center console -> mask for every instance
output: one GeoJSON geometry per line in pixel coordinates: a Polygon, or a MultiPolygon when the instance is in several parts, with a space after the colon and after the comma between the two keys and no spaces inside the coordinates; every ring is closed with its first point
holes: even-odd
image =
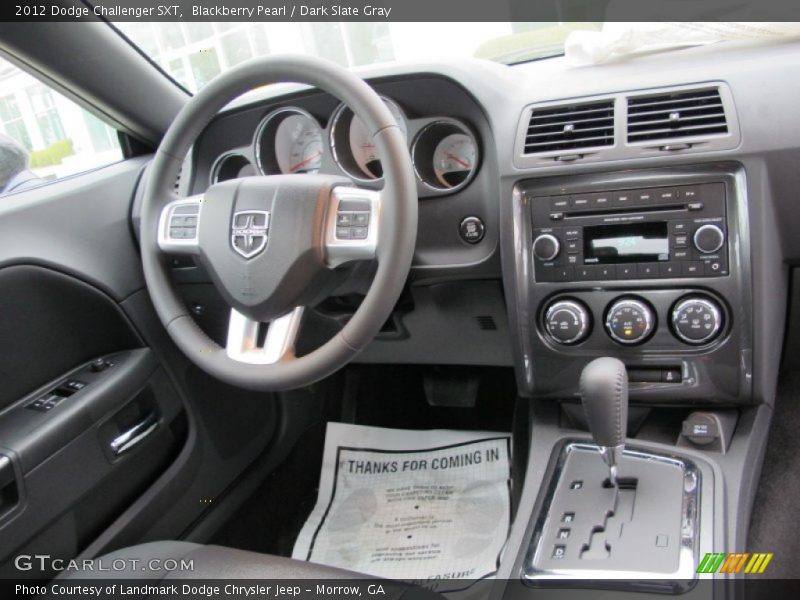
{"type": "Polygon", "coordinates": [[[629,370],[632,401],[728,403],[749,401],[752,344],[746,206],[738,171],[732,168],[676,169],[520,181],[514,189],[516,233],[514,270],[521,387],[532,396],[564,399],[575,395],[580,370],[593,358],[609,355],[621,358],[629,370]]]}

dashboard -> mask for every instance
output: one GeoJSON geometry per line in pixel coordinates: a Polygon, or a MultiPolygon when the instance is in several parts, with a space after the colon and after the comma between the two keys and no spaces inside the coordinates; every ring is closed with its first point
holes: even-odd
{"type": "MultiPolygon", "coordinates": [[[[514,365],[521,395],[560,398],[575,396],[579,372],[590,359],[606,355],[621,357],[632,370],[631,399],[666,404],[701,400],[713,403],[750,402],[766,395],[776,379],[787,311],[788,263],[800,261],[800,238],[790,233],[800,227],[800,216],[791,203],[800,182],[800,124],[794,100],[800,93],[796,43],[765,45],[739,43],[653,55],[611,64],[577,68],[558,58],[511,66],[471,60],[449,60],[416,65],[374,66],[360,73],[382,97],[403,130],[416,175],[419,204],[418,245],[395,335],[380,338],[360,357],[360,361],[514,365]]],[[[367,189],[382,186],[380,159],[351,110],[320,90],[290,85],[259,89],[231,103],[209,125],[196,144],[181,184],[185,193],[201,193],[214,181],[252,174],[315,172],[340,175],[367,189]]]]}
{"type": "MultiPolygon", "coordinates": [[[[444,271],[498,272],[496,251],[499,235],[496,193],[498,182],[494,144],[485,111],[470,93],[454,79],[433,75],[417,74],[384,78],[373,83],[403,132],[416,177],[417,193],[420,200],[420,221],[415,267],[419,277],[438,276],[444,271]]],[[[321,173],[345,177],[362,187],[377,189],[383,185],[380,159],[361,122],[346,105],[328,94],[307,89],[286,93],[265,101],[236,104],[213,120],[196,143],[190,178],[186,177],[190,193],[201,193],[212,183],[242,176],[302,173],[321,173]]]]}

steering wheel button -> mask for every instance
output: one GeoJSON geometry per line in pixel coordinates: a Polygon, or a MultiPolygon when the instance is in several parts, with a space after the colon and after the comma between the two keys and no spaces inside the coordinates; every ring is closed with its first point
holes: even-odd
{"type": "Polygon", "coordinates": [[[184,214],[197,215],[199,212],[199,204],[188,204],[184,205],[180,205],[175,207],[173,214],[177,215],[180,214],[184,214]]]}
{"type": "Polygon", "coordinates": [[[339,212],[341,213],[337,213],[337,225],[343,227],[348,227],[352,225],[352,221],[353,215],[352,213],[343,213],[339,212]]]}
{"type": "Polygon", "coordinates": [[[370,214],[367,212],[361,212],[353,214],[353,224],[356,226],[366,226],[369,224],[369,220],[370,214]]]}
{"type": "Polygon", "coordinates": [[[351,239],[351,227],[340,227],[339,225],[336,229],[336,239],[351,239]]]}
{"type": "Polygon", "coordinates": [[[368,227],[352,227],[351,230],[351,235],[352,239],[356,239],[361,240],[366,239],[368,235],[368,227]]]}

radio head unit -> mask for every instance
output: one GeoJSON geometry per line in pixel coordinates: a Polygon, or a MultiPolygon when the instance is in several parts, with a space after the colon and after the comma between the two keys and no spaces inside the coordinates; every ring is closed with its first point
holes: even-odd
{"type": "Polygon", "coordinates": [[[534,271],[536,282],[558,282],[578,280],[595,281],[628,279],[719,277],[728,275],[727,226],[725,211],[725,186],[722,182],[705,184],[581,193],[552,196],[528,196],[532,209],[534,271]]]}

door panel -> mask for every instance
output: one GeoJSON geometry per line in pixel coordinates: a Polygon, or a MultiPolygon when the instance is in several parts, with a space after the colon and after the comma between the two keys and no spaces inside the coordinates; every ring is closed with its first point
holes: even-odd
{"type": "Polygon", "coordinates": [[[138,250],[131,228],[130,207],[148,158],[128,161],[0,199],[0,500],[0,577],[50,577],[53,573],[15,570],[12,558],[19,554],[47,554],[55,558],[88,557],[142,541],[181,538],[211,513],[217,502],[254,462],[273,451],[272,438],[280,430],[278,406],[271,395],[233,388],[214,380],[190,364],[171,341],[157,317],[144,286],[138,250]],[[92,362],[102,357],[114,366],[93,372],[92,362]],[[67,388],[71,380],[89,385],[73,390],[67,388]],[[57,397],[50,409],[41,408],[54,393],[57,397]]]}

